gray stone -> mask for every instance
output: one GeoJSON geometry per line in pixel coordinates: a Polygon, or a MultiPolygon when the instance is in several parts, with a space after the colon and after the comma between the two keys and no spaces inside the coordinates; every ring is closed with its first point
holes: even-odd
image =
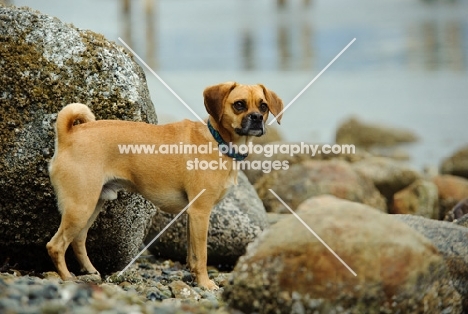
{"type": "MultiPolygon", "coordinates": [[[[239,172],[237,186],[232,186],[224,198],[213,208],[210,219],[210,226],[208,238],[208,260],[210,264],[231,267],[235,264],[238,258],[245,253],[246,246],[256,238],[268,225],[265,210],[253,187],[243,173],[239,172]]],[[[155,256],[174,259],[185,263],[187,252],[187,238],[186,215],[183,215],[175,222],[165,232],[149,249],[155,256]]],[[[154,217],[151,229],[145,241],[147,243],[151,241],[176,215],[166,213],[160,210],[154,217]]]]}
{"type": "Polygon", "coordinates": [[[405,223],[426,237],[436,246],[443,256],[448,268],[455,287],[464,299],[465,307],[468,303],[468,229],[453,223],[428,219],[421,217],[409,215],[392,215],[397,219],[405,223]]]}
{"type": "MultiPolygon", "coordinates": [[[[9,259],[10,266],[16,263],[19,268],[41,270],[54,268],[44,247],[56,231],[60,222],[60,217],[48,174],[48,163],[54,152],[54,132],[53,125],[58,111],[68,103],[81,102],[89,106],[98,119],[119,119],[157,123],[157,117],[150,98],[143,71],[123,49],[108,41],[101,35],[85,30],[80,30],[57,19],[29,9],[0,6],[0,135],[0,264],[9,259]]],[[[99,271],[104,273],[123,268],[137,253],[147,230],[148,224],[156,210],[154,206],[139,196],[123,193],[118,201],[108,202],[90,232],[87,243],[89,256],[99,271]]],[[[68,262],[72,272],[77,270],[75,259],[68,254],[68,262]]]]}
{"type": "Polygon", "coordinates": [[[465,214],[465,215],[458,219],[454,221],[454,223],[460,226],[462,226],[466,228],[468,228],[468,215],[465,214]]]}
{"type": "Polygon", "coordinates": [[[402,163],[389,158],[379,157],[371,157],[352,163],[352,168],[362,174],[370,178],[376,187],[380,192],[388,201],[392,200],[395,193],[405,188],[421,177],[421,175],[416,171],[410,168],[402,163]]]}

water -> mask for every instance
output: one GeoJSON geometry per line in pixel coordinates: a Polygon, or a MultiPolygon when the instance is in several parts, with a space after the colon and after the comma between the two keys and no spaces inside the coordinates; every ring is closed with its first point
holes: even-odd
{"type": "MultiPolygon", "coordinates": [[[[357,41],[286,111],[280,129],[287,140],[333,143],[335,130],[338,124],[350,115],[354,115],[366,121],[409,129],[420,135],[421,141],[406,148],[411,156],[411,164],[420,169],[424,166],[437,166],[443,158],[468,142],[468,134],[465,120],[468,115],[468,1],[368,0],[317,0],[313,1],[289,0],[286,7],[280,9],[273,0],[181,0],[133,1],[129,12],[124,10],[124,1],[110,0],[65,1],[61,0],[13,0],[15,5],[27,5],[80,27],[104,34],[108,39],[116,41],[121,37],[201,116],[205,116],[202,95],[204,87],[220,82],[233,80],[245,83],[262,83],[275,91],[288,103],[355,37],[357,41]]],[[[148,85],[161,122],[195,117],[147,71],[148,85]]]]}

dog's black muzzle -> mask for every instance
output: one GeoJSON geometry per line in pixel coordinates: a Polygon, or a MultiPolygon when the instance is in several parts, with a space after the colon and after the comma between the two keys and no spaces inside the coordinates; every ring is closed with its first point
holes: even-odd
{"type": "Polygon", "coordinates": [[[265,132],[264,122],[263,115],[257,112],[256,112],[248,114],[244,117],[241,123],[241,128],[236,128],[235,130],[238,135],[245,136],[258,136],[256,137],[262,136],[265,132]]]}

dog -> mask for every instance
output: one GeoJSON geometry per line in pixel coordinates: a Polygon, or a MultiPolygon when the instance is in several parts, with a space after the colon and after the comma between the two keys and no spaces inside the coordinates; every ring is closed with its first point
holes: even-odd
{"type": "Polygon", "coordinates": [[[262,136],[265,132],[265,124],[271,111],[279,124],[282,116],[283,102],[274,92],[261,85],[243,85],[231,81],[205,88],[203,95],[205,107],[209,115],[207,124],[186,120],[164,125],[155,125],[139,122],[112,120],[96,120],[90,109],[85,105],[76,103],[65,106],[58,114],[56,123],[55,152],[49,164],[50,179],[56,195],[61,218],[61,222],[57,232],[47,244],[46,248],[62,280],[74,280],[65,263],[65,253],[70,243],[83,273],[100,276],[88,257],[85,244],[88,230],[98,215],[105,200],[116,199],[119,189],[138,193],[166,212],[179,214],[202,190],[207,189],[187,208],[188,220],[188,248],[187,263],[199,286],[211,290],[218,289],[215,283],[209,279],[207,271],[207,240],[210,214],[213,207],[222,199],[230,185],[237,184],[237,171],[232,162],[246,157],[233,149],[214,150],[210,153],[174,154],[122,154],[117,147],[123,144],[144,144],[165,145],[169,144],[212,145],[217,148],[230,143],[237,145],[247,144],[254,137],[262,136]],[[208,161],[221,161],[228,165],[225,169],[189,170],[186,163],[195,158],[208,161]]]}

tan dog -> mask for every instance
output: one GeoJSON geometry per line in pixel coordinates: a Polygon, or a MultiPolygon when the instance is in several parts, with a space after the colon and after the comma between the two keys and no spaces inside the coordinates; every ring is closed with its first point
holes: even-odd
{"type": "MultiPolygon", "coordinates": [[[[187,263],[197,280],[199,286],[217,290],[215,283],[209,279],[207,272],[207,238],[210,213],[213,207],[224,195],[228,187],[237,180],[237,170],[232,167],[233,158],[225,155],[220,156],[216,150],[209,154],[196,153],[188,154],[124,154],[119,151],[119,145],[138,144],[158,145],[177,144],[206,145],[210,143],[217,149],[220,139],[237,145],[246,143],[254,136],[262,136],[266,130],[264,125],[270,111],[280,121],[283,104],[276,94],[261,85],[242,85],[235,83],[225,83],[206,88],[204,92],[205,107],[209,114],[208,127],[200,122],[186,120],[166,125],[155,125],[139,122],[108,120],[95,121],[95,117],[87,106],[80,104],[70,104],[60,111],[57,118],[55,152],[49,167],[51,181],[55,190],[62,219],[59,229],[47,245],[47,249],[62,279],[73,278],[65,263],[64,254],[70,242],[83,272],[100,275],[88,258],[85,245],[88,230],[97,216],[105,200],[117,198],[117,191],[123,189],[138,193],[165,211],[177,214],[205,188],[204,193],[195,200],[188,210],[188,250],[187,263]],[[188,170],[187,162],[196,159],[209,161],[222,161],[228,165],[227,169],[211,170],[188,170]]],[[[228,152],[232,157],[237,158],[235,152],[228,152]]]]}

